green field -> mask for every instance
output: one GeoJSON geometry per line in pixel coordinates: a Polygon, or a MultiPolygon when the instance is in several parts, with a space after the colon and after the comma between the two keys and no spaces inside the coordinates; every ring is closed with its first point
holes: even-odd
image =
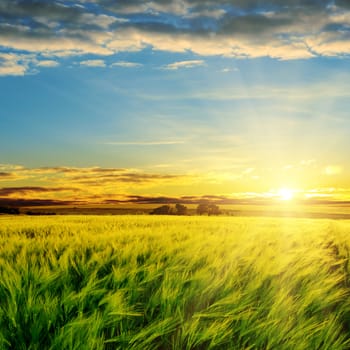
{"type": "Polygon", "coordinates": [[[126,215],[122,216],[80,216],[0,217],[0,349],[58,349],[141,349],[279,349],[283,350],[328,349],[350,349],[350,221],[318,219],[231,217],[166,217],[126,215]]]}

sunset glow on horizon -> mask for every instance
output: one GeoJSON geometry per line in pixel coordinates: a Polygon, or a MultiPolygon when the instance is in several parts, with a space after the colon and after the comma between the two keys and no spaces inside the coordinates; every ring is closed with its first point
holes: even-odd
{"type": "Polygon", "coordinates": [[[0,78],[1,102],[0,155],[0,201],[26,201],[91,203],[146,202],[156,199],[177,198],[190,202],[206,199],[232,203],[289,202],[321,203],[350,202],[350,116],[350,71],[349,67],[350,41],[350,6],[344,1],[321,2],[299,1],[228,1],[135,1],[69,0],[27,2],[4,0],[0,6],[0,78]]]}
{"type": "Polygon", "coordinates": [[[283,188],[281,189],[280,189],[278,193],[281,200],[288,201],[293,199],[294,195],[292,190],[287,188],[283,188]]]}

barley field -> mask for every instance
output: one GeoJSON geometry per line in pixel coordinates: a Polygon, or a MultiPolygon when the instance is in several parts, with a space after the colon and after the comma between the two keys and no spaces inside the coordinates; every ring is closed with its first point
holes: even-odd
{"type": "Polygon", "coordinates": [[[0,217],[0,349],[38,350],[127,349],[149,350],[154,349],[258,349],[297,350],[314,349],[331,350],[350,349],[350,221],[318,219],[214,217],[171,217],[141,216],[106,216],[0,217]]]}

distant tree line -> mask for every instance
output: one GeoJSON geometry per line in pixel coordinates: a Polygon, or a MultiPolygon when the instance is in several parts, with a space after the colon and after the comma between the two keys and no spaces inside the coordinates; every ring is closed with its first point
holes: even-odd
{"type": "Polygon", "coordinates": [[[0,206],[0,213],[5,214],[9,214],[16,215],[20,214],[20,210],[17,208],[12,207],[8,207],[0,206]]]}
{"type": "MultiPolygon", "coordinates": [[[[178,203],[173,207],[169,205],[163,205],[154,209],[149,213],[152,215],[188,215],[188,210],[186,206],[182,204],[178,203]]],[[[209,203],[202,203],[197,206],[196,213],[199,215],[209,215],[207,216],[216,215],[220,215],[221,213],[219,206],[215,204],[209,203]]]]}
{"type": "Polygon", "coordinates": [[[152,215],[187,215],[187,208],[186,206],[179,203],[177,203],[174,208],[169,205],[163,205],[154,209],[149,213],[152,215]]]}
{"type": "Polygon", "coordinates": [[[220,215],[221,213],[221,212],[218,205],[214,204],[206,203],[202,203],[198,205],[197,210],[197,214],[200,215],[207,214],[208,216],[215,215],[220,215]]]}
{"type": "Polygon", "coordinates": [[[26,213],[24,214],[31,216],[35,216],[46,215],[44,216],[51,215],[56,215],[56,213],[54,212],[42,212],[30,211],[26,211],[26,213]]]}

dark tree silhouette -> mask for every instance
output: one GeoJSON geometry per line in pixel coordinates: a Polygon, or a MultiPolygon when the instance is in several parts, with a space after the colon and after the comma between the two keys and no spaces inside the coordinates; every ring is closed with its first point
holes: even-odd
{"type": "Polygon", "coordinates": [[[207,214],[208,216],[213,215],[220,215],[221,213],[221,212],[218,205],[214,204],[202,203],[200,203],[197,208],[197,214],[201,215],[203,214],[207,214]]]}
{"type": "Polygon", "coordinates": [[[173,213],[173,212],[172,208],[168,205],[163,205],[154,209],[149,213],[152,215],[169,215],[173,213]]]}
{"type": "Polygon", "coordinates": [[[208,204],[204,203],[200,203],[197,208],[197,214],[201,215],[204,214],[208,213],[208,204]]]}
{"type": "Polygon", "coordinates": [[[175,207],[176,209],[176,215],[186,215],[187,213],[187,208],[186,206],[179,203],[177,203],[175,207]]]}
{"type": "Polygon", "coordinates": [[[214,204],[210,204],[208,207],[208,213],[209,217],[211,215],[220,215],[221,213],[218,205],[214,204]]]}
{"type": "Polygon", "coordinates": [[[20,212],[18,208],[10,207],[0,207],[0,213],[16,215],[20,214],[20,212]]]}

